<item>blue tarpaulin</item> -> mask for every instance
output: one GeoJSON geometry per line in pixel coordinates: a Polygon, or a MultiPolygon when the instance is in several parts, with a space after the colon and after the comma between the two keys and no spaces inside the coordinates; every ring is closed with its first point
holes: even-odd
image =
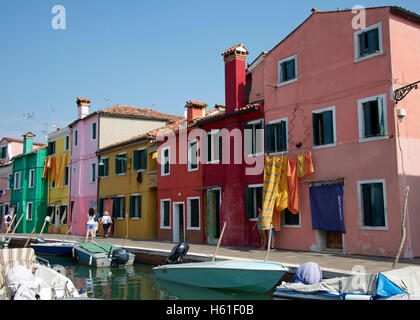
{"type": "Polygon", "coordinates": [[[341,184],[329,184],[327,185],[313,186],[309,188],[310,201],[312,220],[312,227],[314,230],[337,231],[345,233],[344,219],[343,214],[343,189],[341,184]]]}

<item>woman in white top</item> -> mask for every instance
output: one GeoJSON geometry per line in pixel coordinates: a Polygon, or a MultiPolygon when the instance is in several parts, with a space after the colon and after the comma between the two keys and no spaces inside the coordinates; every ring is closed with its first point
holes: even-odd
{"type": "Polygon", "coordinates": [[[95,223],[94,219],[95,215],[95,211],[92,207],[91,209],[90,207],[88,215],[87,227],[86,238],[86,243],[90,234],[91,235],[91,239],[92,241],[94,240],[95,228],[95,223]]]}
{"type": "Polygon", "coordinates": [[[102,222],[104,231],[104,235],[107,239],[108,237],[109,228],[111,227],[112,223],[112,219],[109,215],[109,212],[107,211],[105,211],[103,216],[102,218],[102,222]]]}

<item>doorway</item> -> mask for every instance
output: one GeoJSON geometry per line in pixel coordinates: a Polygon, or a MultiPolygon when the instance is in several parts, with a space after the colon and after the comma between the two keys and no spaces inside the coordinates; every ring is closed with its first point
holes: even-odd
{"type": "Polygon", "coordinates": [[[173,241],[174,243],[178,243],[180,241],[185,241],[184,219],[184,202],[174,202],[173,205],[173,241]]]}
{"type": "Polygon", "coordinates": [[[217,243],[219,239],[220,235],[220,215],[221,209],[220,211],[221,205],[221,188],[215,188],[207,190],[207,212],[205,224],[207,229],[207,239],[208,243],[217,243]]]}

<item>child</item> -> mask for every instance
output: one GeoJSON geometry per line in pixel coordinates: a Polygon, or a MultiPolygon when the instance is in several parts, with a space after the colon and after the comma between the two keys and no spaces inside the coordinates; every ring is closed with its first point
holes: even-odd
{"type": "Polygon", "coordinates": [[[86,238],[86,243],[88,240],[89,234],[91,235],[91,239],[92,241],[94,240],[95,230],[95,220],[94,222],[95,214],[95,210],[92,208],[89,209],[87,225],[86,238]]]}
{"type": "MultiPolygon", "coordinates": [[[[257,228],[258,226],[258,230],[261,240],[261,246],[259,249],[259,250],[263,250],[266,248],[267,242],[267,236],[265,230],[262,230],[262,210],[259,206],[257,210],[258,212],[258,213],[256,224],[257,228]]],[[[255,227],[254,225],[254,227],[253,230],[255,227]]]]}

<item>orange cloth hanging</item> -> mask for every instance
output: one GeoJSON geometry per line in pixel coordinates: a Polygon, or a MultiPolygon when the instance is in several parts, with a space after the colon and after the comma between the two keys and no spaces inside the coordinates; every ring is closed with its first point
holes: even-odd
{"type": "Polygon", "coordinates": [[[296,156],[293,160],[289,155],[288,162],[287,176],[288,192],[288,207],[289,211],[293,214],[297,214],[299,212],[298,203],[298,160],[296,156]]]}
{"type": "Polygon", "coordinates": [[[275,205],[275,210],[281,212],[287,208],[288,206],[288,189],[287,184],[288,184],[287,180],[288,162],[288,156],[284,156],[281,158],[280,179],[279,177],[278,190],[277,197],[275,205]]]}
{"type": "Polygon", "coordinates": [[[279,211],[275,210],[273,212],[273,217],[272,221],[273,223],[273,227],[275,230],[276,231],[281,231],[281,216],[279,211]]]}
{"type": "Polygon", "coordinates": [[[46,179],[48,176],[48,166],[50,162],[50,157],[47,157],[45,160],[44,167],[43,171],[42,178],[46,179]]]}
{"type": "Polygon", "coordinates": [[[302,153],[297,156],[297,162],[298,168],[297,166],[298,177],[303,177],[307,175],[305,161],[305,154],[302,153]]]}
{"type": "Polygon", "coordinates": [[[60,155],[58,162],[56,180],[56,185],[58,189],[62,189],[63,181],[62,183],[63,171],[63,167],[62,169],[63,163],[63,155],[60,155]]]}
{"type": "Polygon", "coordinates": [[[57,158],[53,157],[51,159],[51,181],[55,182],[56,178],[56,159],[57,158]]]}
{"type": "Polygon", "coordinates": [[[314,171],[312,160],[311,152],[307,152],[309,153],[305,153],[305,164],[307,175],[311,175],[315,172],[314,171]]]}

